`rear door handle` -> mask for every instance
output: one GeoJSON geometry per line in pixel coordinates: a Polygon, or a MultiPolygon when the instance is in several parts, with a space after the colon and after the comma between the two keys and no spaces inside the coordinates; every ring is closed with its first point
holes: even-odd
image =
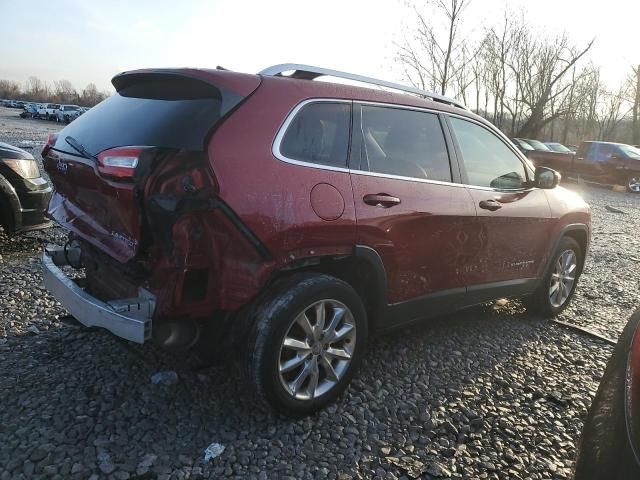
{"type": "Polygon", "coordinates": [[[503,207],[502,206],[497,200],[493,199],[487,199],[489,200],[484,200],[479,202],[479,207],[486,210],[495,211],[503,207]]]}
{"type": "Polygon", "coordinates": [[[368,205],[377,206],[384,208],[389,208],[393,206],[401,203],[401,200],[397,197],[392,196],[384,193],[377,194],[368,194],[363,197],[363,201],[368,205]]]}

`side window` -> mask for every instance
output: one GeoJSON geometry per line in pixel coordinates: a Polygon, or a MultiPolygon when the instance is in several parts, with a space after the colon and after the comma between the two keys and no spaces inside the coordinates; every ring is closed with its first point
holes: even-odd
{"type": "Polygon", "coordinates": [[[436,114],[388,107],[362,106],[362,128],[365,156],[363,168],[373,172],[425,179],[450,182],[452,180],[449,157],[440,120],[436,114]]]}
{"type": "Polygon", "coordinates": [[[338,103],[318,102],[308,104],[301,109],[289,125],[280,144],[280,153],[290,159],[312,163],[338,167],[346,167],[349,141],[351,105],[347,103],[338,103]]]}
{"type": "Polygon", "coordinates": [[[601,161],[603,162],[609,160],[615,151],[615,149],[613,145],[607,144],[598,144],[598,152],[597,161],[601,161]]]}
{"type": "Polygon", "coordinates": [[[453,117],[449,118],[461,151],[469,185],[502,189],[517,189],[523,187],[527,179],[524,165],[512,150],[508,148],[502,140],[485,128],[472,122],[453,117]]]}

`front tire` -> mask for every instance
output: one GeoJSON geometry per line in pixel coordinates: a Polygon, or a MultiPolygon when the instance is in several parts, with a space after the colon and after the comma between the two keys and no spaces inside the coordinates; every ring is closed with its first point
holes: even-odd
{"type": "Polygon", "coordinates": [[[553,317],[562,312],[569,304],[574,294],[583,265],[583,252],[576,240],[570,237],[563,237],[553,256],[550,266],[536,292],[523,300],[528,309],[545,317],[553,317]]]}
{"type": "Polygon", "coordinates": [[[259,398],[284,415],[294,417],[308,415],[334,401],[348,386],[361,361],[367,339],[368,329],[365,309],[359,296],[349,284],[330,275],[305,273],[293,275],[277,283],[252,312],[252,330],[245,360],[246,373],[259,398]]]}
{"type": "Polygon", "coordinates": [[[628,192],[633,193],[640,193],[640,173],[636,173],[629,176],[626,181],[626,187],[628,192]]]}

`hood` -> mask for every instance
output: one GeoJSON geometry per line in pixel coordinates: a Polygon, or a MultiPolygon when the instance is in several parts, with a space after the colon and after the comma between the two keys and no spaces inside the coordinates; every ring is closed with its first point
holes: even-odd
{"type": "Polygon", "coordinates": [[[5,159],[33,159],[34,157],[28,152],[24,150],[4,142],[0,142],[0,158],[5,159]]]}

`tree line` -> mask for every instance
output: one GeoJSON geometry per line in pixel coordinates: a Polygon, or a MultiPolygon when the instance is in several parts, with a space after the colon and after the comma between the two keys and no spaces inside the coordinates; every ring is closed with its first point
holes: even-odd
{"type": "Polygon", "coordinates": [[[464,27],[464,18],[471,0],[428,0],[424,10],[413,4],[415,24],[409,35],[396,45],[396,58],[405,78],[416,87],[456,97],[511,136],[575,143],[585,140],[604,140],[640,144],[640,65],[629,67],[629,75],[623,83],[613,88],[603,83],[600,67],[587,58],[595,40],[582,45],[574,45],[566,32],[553,37],[540,36],[524,19],[524,15],[514,15],[506,10],[500,24],[475,33],[472,38],[464,27]]]}
{"type": "Polygon", "coordinates": [[[19,100],[47,103],[72,104],[88,107],[92,107],[109,96],[108,92],[103,92],[99,91],[94,83],[90,83],[83,89],[78,91],[69,80],[64,80],[54,81],[53,86],[35,76],[30,76],[23,87],[17,81],[4,80],[0,79],[0,98],[4,99],[19,100]]]}

